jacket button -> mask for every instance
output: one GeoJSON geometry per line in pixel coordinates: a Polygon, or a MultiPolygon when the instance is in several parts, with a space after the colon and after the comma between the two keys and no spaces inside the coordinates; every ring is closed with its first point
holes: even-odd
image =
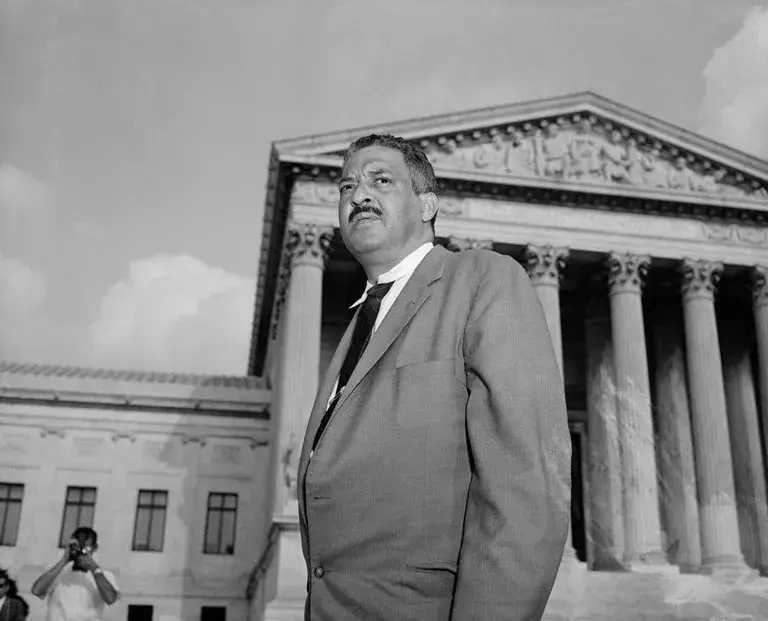
{"type": "Polygon", "coordinates": [[[325,573],[325,569],[320,566],[317,566],[313,571],[314,576],[319,579],[323,577],[325,573]]]}

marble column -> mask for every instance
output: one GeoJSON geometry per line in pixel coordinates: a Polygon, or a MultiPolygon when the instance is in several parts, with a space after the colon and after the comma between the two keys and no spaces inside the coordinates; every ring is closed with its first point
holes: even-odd
{"type": "Polygon", "coordinates": [[[565,265],[565,261],[569,255],[569,250],[565,248],[554,248],[550,246],[542,246],[528,245],[525,254],[526,268],[544,310],[546,321],[551,337],[561,375],[563,378],[563,361],[559,290],[562,271],[565,265]]]}
{"type": "MultiPolygon", "coordinates": [[[[547,324],[561,376],[564,386],[562,341],[559,291],[562,272],[569,253],[568,249],[545,246],[528,245],[525,252],[525,261],[527,270],[543,308],[547,324]]],[[[572,564],[578,561],[572,542],[572,534],[569,528],[564,555],[564,561],[572,564]]]]}
{"type": "Polygon", "coordinates": [[[457,252],[473,249],[479,249],[492,250],[493,246],[493,240],[486,240],[467,238],[463,238],[455,236],[452,236],[448,239],[447,248],[452,251],[457,252]]]}
{"type": "Polygon", "coordinates": [[[325,263],[333,231],[331,227],[324,228],[309,224],[292,224],[289,229],[285,248],[291,257],[291,268],[281,335],[281,351],[278,362],[280,367],[275,388],[280,406],[279,423],[280,482],[277,486],[274,512],[286,511],[298,515],[296,492],[296,470],[303,437],[316,395],[319,381],[322,293],[322,280],[325,263]]]}
{"type": "Polygon", "coordinates": [[[588,538],[593,551],[593,569],[598,570],[620,570],[624,544],[621,469],[617,420],[617,406],[612,342],[607,298],[593,300],[588,309],[585,324],[586,372],[586,398],[589,450],[588,469],[591,509],[591,522],[588,526],[588,538]]]}
{"type": "Polygon", "coordinates": [[[622,563],[629,569],[639,571],[649,567],[658,568],[666,565],[666,556],[662,549],[654,438],[650,399],[650,389],[641,293],[644,277],[650,263],[650,257],[627,254],[611,253],[608,258],[611,316],[619,430],[620,452],[622,466],[625,546],[622,563]]]}
{"type": "Polygon", "coordinates": [[[282,279],[286,292],[286,298],[277,329],[278,347],[274,362],[276,368],[273,376],[271,492],[273,500],[271,521],[272,527],[262,543],[259,566],[249,587],[249,596],[258,613],[263,606],[263,615],[256,615],[266,621],[303,618],[303,607],[306,594],[307,574],[302,555],[298,513],[297,480],[298,461],[309,416],[315,400],[319,382],[322,294],[322,279],[333,229],[305,223],[289,223],[284,248],[284,259],[289,270],[284,270],[282,279]]]}
{"type": "Polygon", "coordinates": [[[697,473],[702,551],[702,570],[707,573],[716,574],[746,569],[740,549],[739,533],[722,366],[714,304],[714,293],[722,268],[722,263],[685,259],[681,265],[686,350],[696,469],[697,473]]]}
{"type": "Polygon", "coordinates": [[[752,334],[742,316],[724,309],[721,319],[721,346],[725,392],[734,475],[734,480],[741,547],[746,563],[764,575],[768,574],[768,508],[766,504],[766,482],[760,435],[760,427],[755,387],[752,369],[751,348],[752,334]]]}
{"type": "Polygon", "coordinates": [[[682,318],[680,314],[679,300],[655,300],[653,316],[653,341],[656,363],[655,373],[657,425],[657,453],[660,487],[660,497],[664,528],[667,536],[666,549],[669,561],[687,573],[697,572],[701,565],[701,552],[698,503],[685,363],[685,355],[682,318]]]}
{"type": "Polygon", "coordinates": [[[753,309],[758,360],[757,371],[758,391],[760,402],[764,446],[768,449],[768,265],[758,265],[752,270],[753,288],[753,309]]]}

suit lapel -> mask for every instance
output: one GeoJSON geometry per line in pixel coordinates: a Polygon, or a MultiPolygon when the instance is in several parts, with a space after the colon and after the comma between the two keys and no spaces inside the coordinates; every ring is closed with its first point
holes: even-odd
{"type": "MultiPolygon", "coordinates": [[[[452,254],[441,246],[435,246],[425,257],[410,278],[379,327],[375,332],[353,372],[348,383],[335,408],[326,430],[331,426],[331,422],[346,400],[356,387],[390,347],[431,294],[428,286],[441,277],[445,261],[452,254]]],[[[307,429],[307,436],[301,458],[300,473],[307,464],[311,445],[326,409],[326,405],[344,360],[358,315],[358,311],[346,331],[337,349],[311,414],[307,429]]]]}
{"type": "Polygon", "coordinates": [[[306,465],[313,440],[321,421],[335,384],[338,377],[351,340],[352,335],[360,310],[358,309],[342,337],[326,372],[322,383],[320,387],[308,422],[300,458],[299,471],[306,465]]]}

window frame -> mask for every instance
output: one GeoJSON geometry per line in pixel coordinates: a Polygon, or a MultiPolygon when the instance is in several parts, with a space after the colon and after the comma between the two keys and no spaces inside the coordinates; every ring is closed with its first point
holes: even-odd
{"type": "Polygon", "coordinates": [[[235,555],[237,535],[237,522],[239,507],[239,494],[235,492],[216,492],[210,491],[207,500],[205,529],[203,535],[203,543],[202,548],[203,554],[210,555],[230,556],[235,555]],[[208,549],[209,529],[212,528],[211,517],[213,513],[219,513],[219,523],[216,550],[212,551],[208,549]],[[223,538],[224,520],[223,518],[225,514],[233,514],[231,546],[224,549],[222,543],[223,538]],[[226,507],[226,500],[229,496],[234,498],[234,507],[230,508],[226,507]],[[221,497],[220,506],[212,506],[212,500],[216,497],[221,497]]]}
{"type": "Polygon", "coordinates": [[[0,486],[4,486],[8,488],[5,497],[0,497],[0,547],[15,547],[18,542],[18,537],[21,521],[21,516],[23,505],[25,489],[25,485],[22,483],[0,482],[0,486]],[[12,537],[6,538],[8,527],[8,516],[12,505],[18,505],[18,515],[12,537]],[[20,490],[20,498],[14,498],[13,494],[13,490],[20,490]]]}
{"type": "Polygon", "coordinates": [[[71,534],[76,528],[83,527],[87,527],[92,528],[95,521],[95,510],[98,497],[98,488],[94,486],[68,485],[66,488],[61,520],[60,534],[59,539],[59,548],[65,548],[71,534]],[[67,510],[70,506],[74,506],[78,508],[77,513],[76,525],[65,533],[65,529],[67,514],[67,510]],[[83,523],[81,518],[83,507],[92,507],[90,524],[83,523]],[[70,491],[78,490],[80,494],[80,499],[76,502],[69,502],[70,491]],[[82,499],[86,491],[93,491],[93,502],[84,502],[82,499]]]}
{"type": "Polygon", "coordinates": [[[152,489],[138,489],[137,494],[136,507],[131,548],[132,552],[153,552],[160,553],[164,551],[164,547],[166,530],[169,496],[168,490],[152,489]],[[149,518],[147,526],[147,547],[141,547],[137,545],[137,536],[139,525],[139,514],[142,509],[149,510],[149,518]],[[154,550],[151,546],[151,538],[153,522],[158,512],[162,512],[161,523],[161,534],[159,548],[154,550]],[[142,494],[151,494],[151,499],[149,504],[142,504],[142,494]],[[157,496],[164,497],[164,505],[155,504],[155,500],[157,496]]]}

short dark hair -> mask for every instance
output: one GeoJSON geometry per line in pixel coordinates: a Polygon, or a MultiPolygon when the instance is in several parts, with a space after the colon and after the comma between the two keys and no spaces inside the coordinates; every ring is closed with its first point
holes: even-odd
{"type": "Polygon", "coordinates": [[[82,526],[75,529],[72,534],[70,538],[78,538],[82,537],[85,539],[89,539],[89,538],[93,541],[94,547],[98,547],[98,538],[97,534],[95,530],[89,527],[82,526]]]}
{"type": "MultiPolygon", "coordinates": [[[[343,160],[344,164],[356,153],[364,148],[376,146],[393,149],[400,152],[408,169],[414,192],[418,195],[426,193],[438,194],[439,186],[432,165],[423,150],[402,138],[388,134],[372,134],[367,136],[361,137],[350,144],[344,153],[343,160]]],[[[430,220],[434,233],[434,225],[437,215],[430,220]]]]}
{"type": "Polygon", "coordinates": [[[7,569],[0,567],[0,579],[5,579],[9,584],[10,586],[10,581],[11,581],[9,573],[7,569]]]}

